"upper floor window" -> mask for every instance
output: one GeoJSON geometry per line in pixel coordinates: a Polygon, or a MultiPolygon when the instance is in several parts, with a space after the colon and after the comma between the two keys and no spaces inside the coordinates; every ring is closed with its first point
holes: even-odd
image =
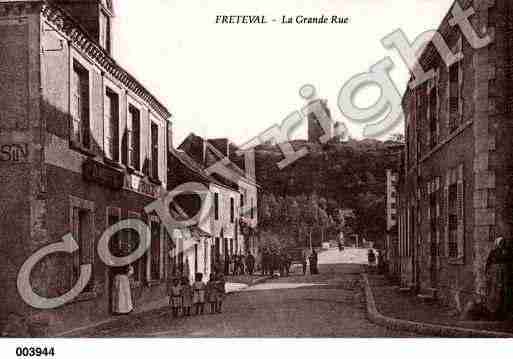
{"type": "Polygon", "coordinates": [[[219,220],[219,195],[218,193],[214,193],[214,218],[215,220],[219,220]]]}
{"type": "Polygon", "coordinates": [[[100,45],[109,53],[111,53],[111,21],[109,16],[103,11],[101,11],[100,14],[100,35],[99,33],[100,39],[100,45]]]}
{"type": "Polygon", "coordinates": [[[158,124],[151,122],[151,176],[155,179],[159,179],[159,135],[158,124]]]}
{"type": "Polygon", "coordinates": [[[233,223],[234,223],[235,215],[235,203],[234,198],[230,198],[230,222],[233,223]]]}
{"type": "Polygon", "coordinates": [[[430,83],[430,88],[428,97],[429,105],[429,132],[428,130],[429,147],[432,148],[436,146],[438,142],[439,138],[439,119],[438,112],[439,114],[438,81],[438,74],[430,83]]]}
{"type": "MultiPolygon", "coordinates": [[[[80,270],[82,265],[87,264],[94,265],[95,254],[94,239],[95,235],[94,216],[95,207],[93,202],[70,196],[70,226],[74,240],[78,243],[78,250],[72,254],[72,266],[69,277],[72,287],[80,277],[80,270]]],[[[94,292],[94,270],[92,276],[83,292],[86,293],[94,292]]]]}
{"type": "Polygon", "coordinates": [[[73,71],[71,85],[71,117],[72,121],[71,128],[71,140],[74,145],[89,149],[91,144],[90,137],[90,124],[89,117],[90,113],[89,108],[90,104],[89,97],[89,74],[87,70],[77,62],[74,62],[73,67],[73,71]]]}
{"type": "Polygon", "coordinates": [[[448,127],[450,133],[459,127],[460,123],[462,116],[463,109],[462,104],[462,85],[463,79],[462,66],[461,61],[452,64],[449,68],[449,122],[448,127]]]}
{"type": "Polygon", "coordinates": [[[129,117],[127,122],[128,128],[127,134],[128,154],[128,162],[130,166],[136,170],[140,170],[140,133],[141,135],[140,111],[130,104],[128,113],[129,117]]]}
{"type": "Polygon", "coordinates": [[[119,159],[119,97],[116,93],[109,89],[106,90],[104,114],[105,124],[105,154],[107,158],[118,163],[119,159]]]}
{"type": "Polygon", "coordinates": [[[151,220],[150,224],[151,230],[151,249],[150,272],[150,280],[157,280],[161,279],[161,243],[161,224],[156,220],[151,220]]]}

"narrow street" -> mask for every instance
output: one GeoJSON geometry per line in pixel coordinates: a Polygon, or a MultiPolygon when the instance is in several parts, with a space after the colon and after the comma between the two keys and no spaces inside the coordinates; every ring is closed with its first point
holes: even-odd
{"type": "Polygon", "coordinates": [[[366,250],[350,249],[340,252],[336,249],[331,249],[320,254],[320,276],[302,275],[300,266],[294,266],[293,274],[289,277],[270,280],[266,282],[229,295],[224,304],[223,313],[214,315],[209,314],[185,318],[173,319],[167,311],[161,311],[119,327],[114,327],[93,331],[81,336],[102,337],[130,337],[137,336],[172,337],[408,337],[414,334],[394,331],[374,325],[365,318],[365,301],[360,285],[360,273],[364,268],[360,265],[366,262],[366,250]]]}

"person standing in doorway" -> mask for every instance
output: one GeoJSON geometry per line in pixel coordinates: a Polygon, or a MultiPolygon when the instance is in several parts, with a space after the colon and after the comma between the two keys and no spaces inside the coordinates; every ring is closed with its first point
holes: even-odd
{"type": "Polygon", "coordinates": [[[129,278],[133,273],[133,268],[130,266],[122,266],[124,267],[114,268],[114,276],[112,288],[113,292],[112,297],[112,303],[111,305],[113,314],[117,315],[121,315],[128,314],[133,311],[133,303],[131,293],[130,282],[129,278]]]}

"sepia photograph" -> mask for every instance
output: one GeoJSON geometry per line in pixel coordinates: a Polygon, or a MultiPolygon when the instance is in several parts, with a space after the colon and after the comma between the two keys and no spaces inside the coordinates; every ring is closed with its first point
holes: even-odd
{"type": "MultiPolygon", "coordinates": [[[[112,351],[94,355],[101,357],[144,355],[158,338],[155,348],[184,340],[197,349],[202,340],[237,345],[252,339],[285,339],[302,346],[309,342],[347,345],[347,355],[380,357],[380,347],[356,349],[340,339],[392,339],[398,347],[422,338],[434,344],[452,338],[509,343],[513,335],[513,5],[510,0],[216,0],[0,0],[0,354],[7,358],[51,357],[68,359],[84,339],[93,345],[107,339],[112,351]]],[[[285,341],[274,355],[294,355],[285,348],[285,341]]],[[[204,348],[192,357],[213,355],[204,348]]],[[[255,342],[241,351],[259,351],[255,342]]]]}

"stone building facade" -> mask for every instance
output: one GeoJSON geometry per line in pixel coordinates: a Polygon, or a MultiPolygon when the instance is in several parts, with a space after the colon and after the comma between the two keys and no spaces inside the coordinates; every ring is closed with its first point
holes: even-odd
{"type": "Polygon", "coordinates": [[[212,235],[213,241],[213,258],[219,257],[223,258],[227,255],[252,253],[257,257],[258,251],[257,228],[258,224],[258,187],[254,172],[254,167],[245,163],[244,156],[236,156],[237,148],[226,139],[207,140],[194,134],[190,134],[178,148],[186,153],[199,165],[212,180],[210,186],[214,203],[214,214],[211,218],[209,231],[212,235]]]}
{"type": "Polygon", "coordinates": [[[388,272],[391,277],[396,277],[400,272],[400,268],[398,259],[398,198],[397,194],[398,190],[398,172],[389,168],[386,172],[386,228],[385,241],[386,259],[388,266],[388,272]]]}
{"type": "Polygon", "coordinates": [[[479,38],[489,37],[491,44],[474,49],[459,26],[451,26],[451,10],[443,20],[438,31],[454,54],[461,52],[463,58],[448,67],[431,42],[420,56],[420,63],[425,71],[434,69],[435,77],[414,88],[409,87],[403,98],[403,107],[406,119],[406,147],[401,182],[399,223],[401,274],[403,285],[416,287],[425,295],[436,296],[445,302],[461,309],[467,302],[485,294],[485,263],[497,236],[511,237],[513,228],[511,224],[512,207],[511,184],[513,147],[511,143],[513,126],[510,120],[513,100],[512,76],[513,26],[513,3],[505,0],[467,0],[457,2],[463,9],[473,8],[475,13],[469,18],[479,38]]]}
{"type": "MultiPolygon", "coordinates": [[[[110,300],[113,276],[111,269],[100,260],[97,249],[98,242],[105,229],[123,218],[142,218],[151,230],[151,249],[134,264],[132,287],[137,310],[143,309],[147,303],[164,299],[168,262],[168,239],[158,217],[144,211],[145,206],[153,202],[167,185],[167,150],[171,128],[169,111],[130,74],[117,64],[110,54],[113,33],[110,27],[113,10],[111,0],[90,0],[86,1],[0,1],[0,127],[2,182],[0,221],[0,251],[4,259],[1,264],[0,319],[4,325],[7,317],[15,316],[52,334],[102,321],[111,316],[110,300]],[[51,310],[37,309],[23,301],[17,287],[17,277],[22,265],[38,251],[60,241],[66,234],[72,234],[80,249],[71,253],[53,253],[42,258],[32,270],[31,285],[38,295],[51,298],[63,295],[76,284],[83,267],[92,267],[92,277],[80,295],[64,305],[51,310]]],[[[136,240],[132,232],[122,232],[112,241],[111,252],[121,256],[135,246],[136,240]]]]}

